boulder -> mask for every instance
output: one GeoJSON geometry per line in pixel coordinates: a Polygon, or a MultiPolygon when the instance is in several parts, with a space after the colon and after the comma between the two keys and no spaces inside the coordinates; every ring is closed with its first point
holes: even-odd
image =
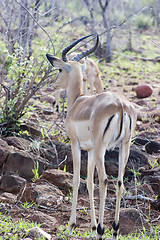
{"type": "Polygon", "coordinates": [[[125,235],[136,232],[140,231],[143,228],[144,224],[143,216],[141,214],[137,209],[133,208],[125,208],[120,210],[120,220],[119,218],[120,226],[120,234],[125,235]]]}
{"type": "MultiPolygon", "coordinates": [[[[132,146],[130,152],[129,159],[127,163],[125,175],[125,177],[133,177],[133,173],[129,170],[132,169],[134,164],[135,171],[136,170],[137,170],[141,167],[145,168],[149,166],[148,158],[143,153],[132,146]]],[[[61,143],[57,143],[56,146],[57,151],[59,158],[59,159],[63,159],[67,158],[65,162],[61,164],[61,170],[62,168],[63,170],[66,165],[66,171],[72,173],[73,171],[73,163],[71,151],[71,146],[68,144],[61,143]]],[[[118,164],[119,150],[120,149],[116,148],[114,150],[110,151],[106,151],[105,158],[105,165],[106,171],[109,176],[117,177],[118,171],[118,164]]],[[[81,176],[86,176],[87,174],[87,162],[88,156],[87,152],[82,150],[81,153],[82,158],[81,165],[81,176]]],[[[56,162],[49,166],[54,168],[58,167],[56,162]]]]}
{"type": "Polygon", "coordinates": [[[21,150],[15,148],[14,151],[10,152],[8,155],[4,168],[4,174],[6,174],[9,172],[14,172],[18,173],[19,176],[28,180],[30,180],[35,177],[34,176],[33,170],[36,168],[38,168],[38,172],[40,176],[41,175],[48,165],[48,162],[46,161],[42,158],[38,156],[28,152],[21,150]]]}
{"type": "Polygon", "coordinates": [[[10,137],[6,137],[5,136],[4,141],[6,141],[9,146],[13,146],[21,150],[28,150],[31,143],[31,141],[21,137],[11,136],[10,137]]]}
{"type": "Polygon", "coordinates": [[[42,142],[44,141],[38,140],[27,139],[20,137],[13,136],[9,137],[5,137],[3,142],[7,145],[5,146],[12,146],[20,150],[22,150],[26,151],[31,152],[34,154],[39,155],[43,158],[46,159],[51,162],[56,158],[56,148],[53,142],[51,143],[53,144],[47,143],[42,142]],[[41,147],[38,147],[39,146],[41,147]]]}
{"type": "MultiPolygon", "coordinates": [[[[148,159],[142,152],[137,150],[133,147],[130,150],[129,158],[125,169],[125,177],[131,178],[133,176],[133,172],[131,170],[133,167],[134,166],[134,169],[137,170],[142,167],[146,168],[150,166],[149,165],[148,159]]],[[[110,176],[117,177],[118,173],[118,164],[119,150],[120,149],[116,148],[112,151],[106,151],[105,157],[105,161],[106,173],[110,176]]]]}
{"type": "Polygon", "coordinates": [[[151,86],[147,85],[148,84],[145,84],[137,86],[135,90],[136,92],[137,97],[140,98],[146,98],[152,95],[153,90],[152,90],[151,86]]]}
{"type": "Polygon", "coordinates": [[[18,194],[17,199],[22,202],[36,202],[39,206],[43,206],[48,207],[56,206],[62,203],[63,197],[63,193],[58,188],[53,185],[49,183],[47,183],[41,180],[41,182],[33,183],[28,183],[25,188],[25,190],[22,189],[20,193],[18,194]]]}
{"type": "MultiPolygon", "coordinates": [[[[51,183],[58,187],[61,190],[65,193],[68,192],[69,189],[72,190],[73,184],[73,175],[67,172],[62,171],[62,170],[53,169],[49,169],[45,171],[44,171],[40,179],[42,180],[46,180],[51,183]]],[[[82,192],[86,191],[86,183],[82,178],[80,181],[80,191],[82,192]]]]}
{"type": "Polygon", "coordinates": [[[14,193],[15,194],[19,192],[21,188],[23,188],[26,183],[26,180],[23,178],[22,178],[16,174],[14,173],[10,173],[3,175],[1,179],[0,189],[6,192],[14,193]]]}

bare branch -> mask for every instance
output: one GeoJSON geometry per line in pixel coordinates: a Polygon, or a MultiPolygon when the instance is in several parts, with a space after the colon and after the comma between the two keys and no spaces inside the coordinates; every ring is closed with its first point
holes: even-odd
{"type": "Polygon", "coordinates": [[[125,23],[132,17],[137,14],[145,11],[148,9],[150,9],[150,7],[144,6],[139,9],[135,11],[126,17],[120,24],[116,25],[113,26],[101,33],[98,35],[100,36],[107,32],[112,30],[113,29],[119,28],[120,27],[125,23]]]}
{"type": "Polygon", "coordinates": [[[51,38],[47,31],[41,26],[41,25],[34,17],[30,12],[23,4],[16,0],[13,0],[17,3],[26,10],[26,11],[34,20],[41,29],[45,32],[49,39],[52,45],[52,47],[55,55],[55,49],[51,38]]]}

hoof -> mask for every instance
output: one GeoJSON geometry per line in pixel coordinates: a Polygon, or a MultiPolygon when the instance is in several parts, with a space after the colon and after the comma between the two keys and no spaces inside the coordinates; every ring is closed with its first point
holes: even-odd
{"type": "Polygon", "coordinates": [[[72,230],[76,228],[76,223],[72,223],[72,224],[68,226],[68,231],[71,232],[72,232],[72,230]]]}
{"type": "Polygon", "coordinates": [[[92,227],[92,231],[94,231],[98,228],[95,226],[94,226],[92,227]]]}

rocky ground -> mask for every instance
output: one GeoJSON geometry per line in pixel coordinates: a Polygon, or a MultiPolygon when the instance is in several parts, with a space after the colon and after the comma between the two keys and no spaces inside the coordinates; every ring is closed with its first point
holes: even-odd
{"type": "MultiPolygon", "coordinates": [[[[61,129],[63,129],[63,125],[57,113],[52,111],[52,104],[49,109],[40,106],[23,127],[31,132],[31,137],[26,136],[16,137],[6,137],[0,139],[0,159],[1,171],[0,194],[0,212],[10,214],[15,220],[21,218],[31,221],[43,223],[43,230],[52,236],[53,239],[57,239],[56,234],[61,225],[66,226],[68,222],[70,214],[72,197],[72,157],[70,148],[70,144],[64,142],[65,136],[62,143],[57,140],[59,135],[42,137],[42,132],[35,128],[38,116],[50,122],[54,120],[61,122],[61,129]]],[[[149,98],[139,98],[135,97],[134,101],[137,105],[138,113],[138,118],[136,131],[136,135],[133,141],[124,179],[125,185],[124,195],[122,199],[120,219],[121,229],[119,233],[126,234],[141,230],[144,226],[149,230],[151,225],[156,225],[160,224],[160,217],[159,213],[160,207],[160,129],[160,109],[153,106],[145,107],[149,98]],[[139,106],[143,103],[143,107],[139,106]]],[[[118,148],[113,151],[105,154],[105,164],[107,173],[109,177],[108,192],[106,202],[104,224],[111,229],[112,223],[114,218],[115,200],[115,191],[116,179],[118,168],[118,148]]],[[[90,228],[89,203],[85,182],[86,177],[87,153],[82,150],[82,163],[81,176],[82,176],[79,194],[77,212],[77,224],[80,230],[85,231],[90,228]]],[[[96,213],[98,217],[99,202],[97,174],[95,172],[95,197],[96,213]]],[[[153,89],[153,92],[149,90],[149,95],[155,96],[157,103],[156,107],[160,102],[159,91],[153,89]]],[[[49,104],[49,99],[53,98],[52,94],[47,91],[47,96],[45,99],[49,104]]],[[[147,93],[148,87],[143,87],[142,95],[145,88],[147,93]]]]}
{"type": "MultiPolygon", "coordinates": [[[[31,104],[35,103],[35,111],[31,113],[22,128],[28,131],[30,135],[24,134],[18,137],[2,137],[0,140],[0,168],[1,172],[0,189],[0,211],[11,216],[16,220],[22,218],[31,221],[43,223],[43,230],[50,235],[45,238],[60,239],[60,237],[56,237],[57,232],[60,232],[59,227],[67,225],[70,216],[72,197],[72,158],[69,140],[66,135],[63,122],[63,113],[58,114],[53,106],[55,99],[51,89],[47,88],[42,90],[37,97],[33,98],[31,104]],[[46,105],[42,104],[46,101],[46,105]]],[[[148,85],[148,81],[142,80],[140,84],[132,78],[125,84],[112,78],[108,82],[108,87],[103,91],[113,90],[120,91],[131,101],[135,104],[138,114],[138,118],[135,135],[132,143],[131,150],[124,178],[125,188],[121,206],[120,221],[120,234],[127,234],[142,230],[145,226],[149,232],[151,226],[160,224],[160,217],[159,213],[160,209],[160,92],[159,83],[155,81],[148,85]]],[[[115,190],[118,167],[118,148],[111,152],[106,152],[105,161],[106,170],[109,179],[104,221],[105,227],[111,228],[114,217],[115,203],[115,190]]],[[[85,231],[90,228],[90,212],[88,195],[85,182],[86,177],[87,153],[82,150],[82,155],[81,182],[80,186],[77,210],[77,223],[78,227],[81,231],[85,231]]],[[[95,172],[95,198],[96,214],[98,218],[99,201],[97,175],[95,172]]],[[[30,239],[33,239],[31,234],[30,239]]]]}

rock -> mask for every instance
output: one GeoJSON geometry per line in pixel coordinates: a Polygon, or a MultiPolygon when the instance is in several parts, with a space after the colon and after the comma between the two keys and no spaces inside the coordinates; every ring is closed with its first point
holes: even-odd
{"type": "MultiPolygon", "coordinates": [[[[125,177],[131,178],[133,175],[132,171],[129,170],[134,168],[133,167],[134,165],[135,171],[137,168],[137,170],[141,167],[148,167],[149,165],[148,159],[142,152],[138,151],[133,147],[133,148],[131,148],[129,157],[125,170],[125,177]]],[[[118,148],[116,148],[112,151],[106,151],[105,158],[105,163],[106,171],[109,176],[117,177],[118,171],[118,162],[119,152],[118,148]]]]}
{"type": "Polygon", "coordinates": [[[156,122],[160,123],[160,109],[156,108],[156,109],[150,112],[149,115],[151,117],[153,117],[156,122]]]}
{"type": "Polygon", "coordinates": [[[138,137],[137,136],[134,140],[134,144],[139,145],[145,146],[145,148],[146,152],[150,154],[155,153],[160,153],[160,143],[156,141],[148,140],[149,139],[142,137],[144,138],[138,137]]]}
{"type": "Polygon", "coordinates": [[[134,208],[125,208],[120,210],[120,234],[125,235],[132,233],[137,232],[144,227],[144,222],[142,222],[143,217],[142,216],[138,210],[134,208]]]}
{"type": "Polygon", "coordinates": [[[8,173],[9,172],[14,172],[18,173],[18,175],[28,180],[30,180],[34,177],[33,168],[34,170],[36,166],[37,168],[37,162],[38,164],[38,172],[40,176],[47,167],[48,163],[48,162],[34,154],[30,152],[30,153],[18,149],[14,149],[14,151],[10,152],[8,155],[4,168],[4,174],[8,173]]]}
{"type": "Polygon", "coordinates": [[[8,143],[9,146],[13,146],[21,150],[28,150],[31,143],[32,142],[28,140],[20,137],[12,136],[11,137],[7,137],[3,139],[8,143]]]}
{"type": "Polygon", "coordinates": [[[147,107],[148,105],[147,101],[146,101],[143,99],[139,100],[135,103],[140,106],[144,106],[147,107]]]}
{"type": "MultiPolygon", "coordinates": [[[[51,240],[51,235],[47,233],[43,230],[41,228],[35,227],[31,229],[29,229],[28,236],[29,238],[34,239],[38,239],[43,238],[44,240],[44,238],[48,240],[51,240]]],[[[26,237],[25,239],[27,239],[26,237]]]]}
{"type": "Polygon", "coordinates": [[[54,105],[56,100],[55,101],[55,97],[50,95],[45,95],[41,97],[40,100],[42,102],[46,101],[44,102],[49,103],[53,105],[54,105]]]}
{"type": "Polygon", "coordinates": [[[145,182],[151,186],[155,193],[155,195],[158,195],[159,191],[159,187],[160,177],[160,172],[157,172],[157,174],[152,176],[150,176],[152,175],[146,176],[142,179],[144,179],[144,183],[145,182]]]}
{"type": "Polygon", "coordinates": [[[42,134],[40,130],[35,128],[32,126],[26,124],[22,124],[21,127],[21,129],[25,131],[26,129],[28,131],[31,136],[32,134],[32,136],[37,138],[38,137],[42,137],[42,134]]]}
{"type": "Polygon", "coordinates": [[[160,211],[160,197],[158,197],[157,200],[156,200],[152,202],[151,201],[151,205],[152,209],[159,211],[160,211]]]}
{"type": "Polygon", "coordinates": [[[1,194],[0,197],[0,202],[3,202],[11,204],[15,204],[17,201],[17,196],[14,194],[7,192],[5,192],[1,194]]]}
{"type": "Polygon", "coordinates": [[[62,203],[63,197],[63,193],[58,188],[53,185],[52,185],[49,183],[44,182],[40,181],[42,182],[30,183],[29,182],[26,186],[25,190],[22,189],[20,193],[18,194],[17,199],[21,201],[22,202],[35,202],[39,205],[43,206],[50,207],[56,206],[62,203]]]}
{"type": "MultiPolygon", "coordinates": [[[[26,138],[11,136],[13,137],[5,137],[4,140],[4,144],[5,142],[7,146],[13,146],[18,149],[28,151],[33,153],[37,155],[39,154],[41,157],[46,159],[52,162],[55,157],[56,159],[56,155],[55,150],[56,148],[54,144],[52,142],[52,145],[46,142],[46,143],[36,140],[30,140],[24,139],[26,138]],[[38,145],[39,143],[40,147],[38,149],[38,145]]],[[[6,148],[5,149],[6,151],[6,148]]]]}
{"type": "Polygon", "coordinates": [[[143,85],[141,85],[137,86],[135,90],[138,98],[145,98],[151,96],[151,95],[153,91],[151,87],[149,85],[145,84],[143,85]]]}
{"type": "Polygon", "coordinates": [[[0,189],[6,192],[14,193],[15,194],[19,192],[21,188],[23,188],[26,183],[26,180],[23,178],[22,178],[16,174],[14,173],[8,174],[10,173],[3,175],[1,180],[0,189]]]}
{"type": "Polygon", "coordinates": [[[0,140],[0,168],[6,160],[8,156],[10,151],[13,151],[13,148],[9,146],[8,146],[7,142],[1,139],[0,140]]]}
{"type": "Polygon", "coordinates": [[[8,210],[6,206],[6,204],[1,202],[0,205],[0,212],[1,214],[5,214],[9,211],[8,210]]]}
{"type": "Polygon", "coordinates": [[[138,195],[142,195],[148,197],[153,197],[154,193],[154,192],[151,186],[150,185],[145,183],[146,184],[143,184],[139,186],[137,186],[137,193],[138,195]]]}
{"type": "Polygon", "coordinates": [[[51,215],[38,211],[33,212],[35,213],[31,213],[33,214],[29,216],[29,220],[34,222],[37,223],[43,224],[43,228],[48,228],[53,229],[54,225],[57,223],[57,219],[56,221],[55,217],[49,216],[51,215]]]}
{"type": "Polygon", "coordinates": [[[145,146],[146,152],[150,154],[155,153],[160,153],[160,143],[159,143],[155,141],[148,141],[148,142],[145,146]]]}
{"type": "MultiPolygon", "coordinates": [[[[148,158],[140,151],[136,150],[135,147],[131,147],[129,158],[128,162],[127,163],[125,175],[126,177],[128,176],[130,177],[134,174],[128,169],[132,169],[134,163],[135,170],[138,169],[143,166],[144,168],[149,166],[148,158]]],[[[62,164],[61,165],[61,169],[62,169],[66,166],[67,173],[68,172],[73,172],[73,163],[71,151],[71,148],[69,144],[60,143],[56,143],[56,147],[59,158],[60,159],[65,159],[66,157],[66,161],[62,164]]],[[[118,158],[119,152],[118,148],[117,148],[112,151],[106,151],[105,158],[105,165],[106,171],[109,176],[117,177],[118,171],[118,158]]],[[[81,153],[82,157],[81,170],[81,176],[86,176],[87,172],[87,162],[88,156],[87,152],[82,150],[81,153]]],[[[56,168],[57,166],[56,161],[54,165],[52,166],[56,168]]]]}
{"type": "Polygon", "coordinates": [[[155,201],[151,203],[152,208],[156,210],[160,211],[160,179],[159,177],[158,186],[158,197],[155,201]]]}
{"type": "MultiPolygon", "coordinates": [[[[41,178],[39,179],[44,179],[50,182],[56,186],[64,192],[68,192],[69,188],[71,190],[73,186],[73,175],[67,172],[62,171],[62,170],[53,169],[49,169],[45,171],[44,172],[41,178]]],[[[82,192],[86,190],[86,183],[85,181],[81,179],[80,182],[80,191],[82,192]]]]}

